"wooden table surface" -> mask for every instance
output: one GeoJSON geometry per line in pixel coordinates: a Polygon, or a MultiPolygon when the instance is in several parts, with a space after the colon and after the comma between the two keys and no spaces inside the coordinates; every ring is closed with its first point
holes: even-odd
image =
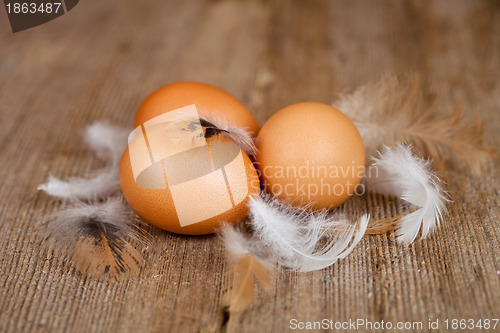
{"type": "MultiPolygon", "coordinates": [[[[497,1],[230,1],[180,1],[82,0],[71,12],[53,21],[24,32],[11,33],[4,10],[0,8],[0,332],[140,331],[169,332],[229,331],[234,332],[281,332],[290,330],[290,320],[315,321],[326,318],[338,321],[365,319],[374,322],[420,321],[426,329],[428,320],[498,318],[500,314],[500,272],[499,165],[492,162],[489,172],[476,179],[455,170],[450,176],[448,190],[454,201],[440,228],[433,235],[406,248],[395,243],[393,234],[365,237],[349,257],[326,269],[301,275],[280,268],[272,295],[259,294],[256,304],[241,316],[228,316],[223,307],[223,293],[230,287],[222,245],[216,237],[183,237],[152,228],[152,243],[144,251],[146,265],[139,277],[123,282],[102,282],[83,277],[67,262],[49,252],[38,236],[43,217],[68,205],[36,190],[50,172],[57,177],[84,176],[103,164],[81,142],[83,128],[97,120],[131,127],[135,110],[143,98],[160,86],[177,80],[198,80],[221,87],[243,101],[255,114],[261,124],[278,109],[303,100],[331,103],[338,93],[378,79],[383,74],[420,72],[426,93],[442,92],[460,100],[471,115],[486,122],[488,144],[500,146],[500,7],[497,1]]],[[[388,211],[398,208],[380,196],[367,196],[362,204],[388,211]]],[[[349,201],[342,209],[353,210],[358,205],[349,201]]]]}

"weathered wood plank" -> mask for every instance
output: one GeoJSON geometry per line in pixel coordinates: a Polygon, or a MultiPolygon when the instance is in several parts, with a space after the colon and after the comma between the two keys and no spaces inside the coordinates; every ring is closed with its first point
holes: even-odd
{"type": "MultiPolygon", "coordinates": [[[[499,316],[500,285],[498,165],[480,179],[472,179],[457,171],[450,180],[449,191],[454,201],[441,228],[429,238],[404,249],[393,241],[393,234],[366,237],[350,256],[326,270],[300,275],[280,269],[273,296],[260,295],[258,303],[243,316],[227,318],[223,310],[223,294],[229,286],[223,249],[217,237],[183,237],[151,228],[152,242],[144,252],[147,266],[138,278],[123,283],[94,281],[81,276],[66,262],[50,255],[37,235],[42,217],[66,205],[35,190],[49,172],[61,177],[84,174],[101,165],[83,146],[79,135],[86,125],[96,120],[107,120],[111,123],[130,127],[136,107],[149,92],[170,81],[199,80],[222,87],[246,103],[255,113],[261,123],[281,107],[307,99],[330,104],[338,92],[375,80],[382,74],[417,71],[422,74],[429,95],[445,91],[460,99],[472,113],[486,120],[488,144],[499,145],[500,10],[494,1],[421,2],[417,1],[188,1],[82,1],[68,14],[42,26],[16,34],[10,33],[4,13],[0,27],[0,180],[0,330],[12,332],[51,331],[188,331],[275,332],[288,331],[290,318],[311,322],[325,318],[341,321],[362,318],[372,321],[424,321],[436,318],[483,318],[499,316]]],[[[353,215],[379,206],[381,213],[398,213],[402,208],[397,202],[371,195],[351,200],[342,208],[353,215]]]]}

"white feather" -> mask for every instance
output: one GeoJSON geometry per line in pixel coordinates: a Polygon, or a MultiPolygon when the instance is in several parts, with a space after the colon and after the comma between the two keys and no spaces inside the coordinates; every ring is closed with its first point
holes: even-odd
{"type": "Polygon", "coordinates": [[[117,229],[113,232],[128,235],[134,235],[132,228],[134,221],[126,207],[122,202],[122,198],[109,198],[103,202],[89,203],[78,201],[60,211],[48,216],[46,220],[48,221],[48,232],[50,236],[55,238],[57,244],[68,242],[67,246],[75,246],[74,242],[80,237],[82,237],[82,230],[91,219],[94,224],[96,220],[103,224],[110,225],[117,229]]]}
{"type": "Polygon", "coordinates": [[[93,125],[88,126],[84,134],[84,139],[86,143],[98,153],[100,157],[110,159],[114,165],[118,166],[121,156],[127,145],[130,132],[130,130],[125,128],[110,125],[99,122],[95,122],[93,125]]]}
{"type": "Polygon", "coordinates": [[[430,234],[439,224],[446,209],[447,198],[445,193],[441,187],[439,178],[430,170],[430,161],[417,157],[409,147],[399,144],[394,147],[384,147],[378,157],[372,157],[374,162],[367,175],[367,190],[375,192],[398,197],[419,208],[415,211],[401,218],[396,233],[400,243],[407,245],[415,240],[421,229],[423,238],[430,234]]]}
{"type": "Polygon", "coordinates": [[[273,257],[268,248],[264,247],[258,239],[252,238],[251,234],[247,234],[242,231],[241,224],[235,226],[228,224],[223,224],[218,233],[224,244],[229,256],[233,259],[239,256],[248,254],[259,260],[262,264],[266,263],[271,266],[273,262],[273,257]]]}
{"type": "Polygon", "coordinates": [[[228,253],[235,256],[240,255],[248,254],[254,251],[254,247],[252,246],[252,242],[236,227],[227,224],[223,224],[218,234],[223,241],[225,246],[228,253]]]}
{"type": "Polygon", "coordinates": [[[332,265],[339,259],[346,257],[360,241],[366,230],[369,219],[369,215],[363,215],[358,224],[359,228],[356,232],[356,226],[337,216],[332,215],[325,211],[308,213],[304,210],[297,211],[275,199],[262,195],[261,197],[251,198],[250,207],[250,220],[256,237],[272,249],[279,258],[282,264],[295,270],[304,272],[318,270],[332,265]],[[320,245],[321,241],[325,241],[324,245],[320,245]],[[327,236],[333,236],[329,240],[327,236]],[[336,229],[332,233],[332,228],[336,229]]]}
{"type": "Polygon", "coordinates": [[[126,147],[129,130],[97,122],[87,128],[85,132],[84,138],[87,144],[102,158],[106,160],[108,165],[104,168],[98,171],[88,178],[74,177],[64,181],[49,174],[48,182],[42,184],[37,188],[44,191],[50,195],[61,198],[89,200],[104,198],[120,189],[118,174],[119,161],[123,152],[126,147]]]}
{"type": "Polygon", "coordinates": [[[211,113],[203,109],[198,106],[200,114],[200,118],[205,120],[213,124],[217,128],[225,132],[229,138],[235,142],[248,156],[255,156],[257,151],[252,135],[252,133],[247,128],[239,127],[234,124],[228,119],[218,113],[214,112],[211,113]]]}

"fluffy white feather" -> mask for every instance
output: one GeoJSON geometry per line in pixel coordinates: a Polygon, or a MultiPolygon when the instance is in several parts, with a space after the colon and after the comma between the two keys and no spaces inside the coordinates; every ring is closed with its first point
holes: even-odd
{"type": "Polygon", "coordinates": [[[41,185],[37,188],[44,191],[50,195],[61,198],[89,200],[104,198],[120,189],[118,174],[118,169],[121,156],[127,144],[127,137],[130,130],[97,122],[86,128],[84,136],[86,142],[99,156],[107,161],[108,165],[104,168],[98,171],[88,178],[74,177],[64,180],[49,175],[48,181],[41,185]]]}
{"type": "Polygon", "coordinates": [[[378,157],[372,157],[374,162],[367,174],[367,189],[374,192],[398,197],[419,208],[415,211],[401,218],[396,231],[398,242],[407,245],[415,240],[421,229],[423,238],[430,234],[439,224],[446,209],[447,198],[445,193],[441,187],[439,178],[430,170],[430,161],[419,158],[409,147],[399,144],[394,147],[384,147],[378,157]]]}
{"type": "Polygon", "coordinates": [[[252,243],[242,232],[238,230],[234,226],[227,224],[223,224],[218,234],[221,238],[223,242],[228,253],[232,256],[236,256],[248,254],[253,253],[255,248],[252,243]]]}
{"type": "Polygon", "coordinates": [[[100,157],[110,159],[115,166],[118,166],[121,156],[127,145],[130,132],[130,130],[125,128],[110,125],[99,122],[95,122],[93,125],[88,126],[84,134],[84,139],[86,143],[98,153],[100,157]]]}
{"type": "Polygon", "coordinates": [[[202,109],[198,106],[201,121],[207,122],[209,126],[212,126],[217,129],[225,133],[225,135],[235,142],[247,155],[251,156],[255,156],[257,151],[255,145],[252,135],[252,132],[249,132],[246,128],[235,126],[230,120],[223,116],[217,113],[210,113],[206,110],[202,109]]]}
{"type": "Polygon", "coordinates": [[[304,272],[318,270],[332,265],[339,259],[346,257],[360,241],[366,230],[369,219],[369,215],[363,215],[358,224],[353,224],[326,211],[308,213],[304,210],[297,211],[281,202],[263,194],[261,197],[251,198],[250,207],[250,220],[256,237],[262,241],[265,245],[269,246],[280,259],[281,263],[295,270],[304,272]]]}
{"type": "Polygon", "coordinates": [[[267,248],[263,247],[259,240],[252,237],[251,233],[242,231],[241,224],[234,226],[230,224],[223,224],[218,233],[219,236],[223,242],[230,257],[236,257],[242,255],[250,254],[261,261],[273,265],[274,258],[267,248]]]}

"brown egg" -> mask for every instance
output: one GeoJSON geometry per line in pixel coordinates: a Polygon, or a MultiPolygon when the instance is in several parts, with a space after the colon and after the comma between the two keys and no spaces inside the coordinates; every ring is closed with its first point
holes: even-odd
{"type": "Polygon", "coordinates": [[[293,206],[303,206],[309,204],[311,209],[330,209],[338,206],[344,202],[354,193],[364,174],[365,152],[362,139],[356,127],[348,117],[338,110],[326,104],[310,102],[303,102],[285,107],[272,116],[262,127],[257,139],[257,167],[266,190],[282,200],[290,202],[293,206]]]}
{"type": "Polygon", "coordinates": [[[249,196],[260,194],[260,185],[257,173],[249,157],[232,141],[219,131],[209,130],[200,124],[196,105],[189,105],[153,118],[145,122],[134,130],[129,137],[129,144],[122,157],[119,169],[119,175],[122,191],[128,203],[137,214],[150,223],[162,229],[176,233],[194,235],[211,234],[219,228],[221,222],[234,224],[247,217],[249,196]]]}
{"type": "Polygon", "coordinates": [[[172,83],[164,86],[155,91],[145,99],[139,107],[136,114],[134,122],[134,128],[153,118],[166,112],[180,108],[188,105],[195,104],[199,110],[217,116],[221,116],[230,121],[236,126],[245,128],[255,136],[258,134],[260,128],[258,123],[252,114],[241,102],[231,95],[224,91],[216,87],[204,83],[184,81],[172,83]]]}

